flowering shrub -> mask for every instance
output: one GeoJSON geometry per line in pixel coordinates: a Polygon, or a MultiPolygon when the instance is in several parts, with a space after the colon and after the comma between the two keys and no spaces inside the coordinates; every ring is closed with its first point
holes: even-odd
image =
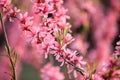
{"type": "Polygon", "coordinates": [[[8,79],[15,80],[19,80],[20,71],[22,70],[21,63],[21,59],[28,63],[32,64],[38,71],[42,80],[119,80],[120,78],[120,42],[118,41],[115,48],[115,52],[112,51],[112,43],[114,39],[118,32],[117,29],[117,22],[119,18],[120,9],[118,7],[120,6],[119,1],[113,3],[113,0],[110,0],[110,7],[107,11],[105,16],[104,11],[102,8],[102,2],[98,1],[86,0],[88,1],[80,0],[64,0],[66,1],[60,0],[31,0],[31,2],[27,1],[22,3],[22,0],[17,2],[22,4],[24,3],[29,5],[31,7],[27,11],[23,9],[21,5],[14,6],[16,1],[6,0],[0,0],[0,14],[1,28],[3,32],[3,35],[5,39],[6,53],[0,53],[0,57],[7,57],[7,59],[1,58],[1,65],[3,60],[7,62],[9,58],[10,63],[6,64],[7,67],[3,67],[6,65],[2,65],[2,70],[8,69],[7,74],[5,75],[4,72],[0,72],[0,73],[6,76],[1,76],[0,75],[0,80],[8,79]],[[59,67],[52,66],[57,63],[60,63],[59,67]],[[67,70],[60,72],[61,67],[67,70]],[[43,64],[47,63],[49,62],[51,63],[47,64],[43,67],[43,64]],[[6,30],[10,27],[12,30],[6,30]],[[87,41],[91,39],[93,41],[87,41]],[[90,32],[92,35],[89,36],[90,32]],[[67,6],[68,10],[65,8],[67,6]],[[66,15],[69,14],[70,16],[66,15]],[[71,23],[73,26],[72,28],[71,23]],[[70,18],[71,15],[71,20],[70,18]]]}

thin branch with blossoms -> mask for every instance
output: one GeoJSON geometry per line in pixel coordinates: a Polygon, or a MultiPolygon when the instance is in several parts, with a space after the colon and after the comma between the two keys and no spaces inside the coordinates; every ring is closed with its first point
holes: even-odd
{"type": "Polygon", "coordinates": [[[63,65],[65,61],[65,63],[72,66],[72,67],[83,75],[84,70],[80,66],[87,63],[82,62],[81,59],[82,59],[81,56],[77,56],[76,53],[77,55],[76,51],[72,51],[72,50],[66,48],[68,44],[69,44],[74,40],[71,35],[71,31],[70,29],[71,25],[65,21],[70,17],[66,15],[67,10],[63,7],[63,1],[61,0],[46,0],[43,2],[42,2],[39,0],[32,0],[33,4],[33,6],[34,10],[35,10],[33,14],[37,15],[40,19],[42,21],[40,21],[38,26],[34,26],[34,16],[28,16],[28,12],[27,12],[23,14],[20,13],[18,17],[17,17],[20,23],[21,28],[30,39],[31,43],[37,46],[38,48],[39,49],[44,51],[45,57],[46,59],[48,55],[49,54],[53,54],[58,62],[62,62],[62,66],[63,65]]]}
{"type": "MultiPolygon", "coordinates": [[[[8,57],[10,61],[11,66],[12,70],[11,68],[11,74],[10,74],[12,78],[11,80],[16,80],[16,76],[15,67],[15,62],[13,61],[11,52],[10,47],[9,45],[7,36],[4,24],[2,18],[2,11],[0,14],[0,20],[2,25],[2,29],[4,33],[5,41],[5,46],[6,44],[5,48],[6,46],[6,51],[8,55],[8,57]]],[[[15,60],[16,60],[16,59],[15,58],[15,60]]]]}
{"type": "Polygon", "coordinates": [[[9,44],[7,35],[6,30],[3,19],[5,19],[3,18],[9,15],[11,15],[8,17],[13,17],[17,14],[13,14],[14,12],[13,13],[11,7],[10,9],[11,1],[12,0],[0,0],[0,20],[3,32],[4,38],[5,36],[5,46],[6,50],[8,59],[9,57],[10,65],[11,73],[10,74],[8,73],[11,77],[11,80],[17,80],[16,76],[16,72],[15,67],[17,59],[17,53],[13,50],[15,49],[11,49],[9,44]]]}
{"type": "MultiPolygon", "coordinates": [[[[45,55],[45,59],[46,57],[47,59],[48,53],[53,54],[58,62],[62,62],[62,66],[63,65],[65,61],[65,63],[72,66],[75,70],[79,72],[83,75],[84,70],[81,67],[82,64],[86,64],[80,60],[83,58],[77,56],[76,53],[76,51],[72,51],[72,50],[66,48],[68,44],[69,44],[74,40],[71,35],[71,31],[70,29],[71,25],[65,21],[70,17],[66,15],[67,10],[63,7],[63,1],[61,0],[47,0],[43,1],[39,0],[32,0],[33,4],[33,8],[35,9],[34,15],[35,13],[41,20],[38,26],[33,26],[34,18],[33,16],[31,17],[28,16],[28,12],[24,13],[25,14],[20,13],[20,10],[15,7],[14,9],[5,7],[5,10],[3,11],[12,23],[14,20],[12,19],[17,18],[15,19],[19,20],[21,28],[26,34],[28,36],[31,38],[31,43],[32,43],[38,47],[38,49],[43,50],[45,55]]],[[[8,4],[7,6],[9,6],[8,4]]],[[[15,76],[15,73],[14,74],[15,76]]]]}
{"type": "Polygon", "coordinates": [[[70,62],[63,58],[65,57],[61,56],[67,64],[68,64],[74,67],[75,70],[79,72],[84,76],[84,70],[83,70],[75,65],[75,64],[70,62]]]}

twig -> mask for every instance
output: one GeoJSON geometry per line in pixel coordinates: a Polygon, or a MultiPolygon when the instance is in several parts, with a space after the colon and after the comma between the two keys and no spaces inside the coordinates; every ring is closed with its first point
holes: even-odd
{"type": "Polygon", "coordinates": [[[2,18],[2,12],[0,12],[0,20],[2,28],[4,35],[5,39],[5,43],[7,51],[7,53],[9,57],[8,57],[10,61],[12,69],[12,80],[16,80],[16,76],[14,63],[11,56],[11,52],[10,49],[7,35],[6,31],[2,18]]]}

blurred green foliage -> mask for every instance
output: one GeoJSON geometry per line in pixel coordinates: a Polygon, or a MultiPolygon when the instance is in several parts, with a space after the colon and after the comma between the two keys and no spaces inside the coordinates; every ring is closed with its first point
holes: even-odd
{"type": "Polygon", "coordinates": [[[20,75],[20,79],[18,80],[41,80],[40,77],[40,75],[39,75],[37,70],[31,65],[30,64],[22,63],[22,70],[20,75]]]}

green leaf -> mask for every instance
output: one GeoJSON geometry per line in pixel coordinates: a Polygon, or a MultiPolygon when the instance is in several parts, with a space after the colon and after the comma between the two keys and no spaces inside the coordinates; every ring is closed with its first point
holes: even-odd
{"type": "Polygon", "coordinates": [[[14,61],[13,62],[15,67],[17,60],[18,56],[16,52],[14,52],[14,61]]]}
{"type": "Polygon", "coordinates": [[[60,30],[58,30],[58,36],[57,40],[60,45],[60,30]]]}
{"type": "Polygon", "coordinates": [[[92,72],[93,75],[96,71],[97,63],[98,62],[94,62],[92,72]]]}
{"type": "Polygon", "coordinates": [[[60,37],[60,30],[58,30],[58,34],[60,37]]]}
{"type": "Polygon", "coordinates": [[[89,64],[87,64],[88,72],[90,76],[91,73],[91,69],[89,64]]]}
{"type": "Polygon", "coordinates": [[[66,36],[69,31],[69,28],[65,27],[64,32],[64,38],[66,36]]]}

